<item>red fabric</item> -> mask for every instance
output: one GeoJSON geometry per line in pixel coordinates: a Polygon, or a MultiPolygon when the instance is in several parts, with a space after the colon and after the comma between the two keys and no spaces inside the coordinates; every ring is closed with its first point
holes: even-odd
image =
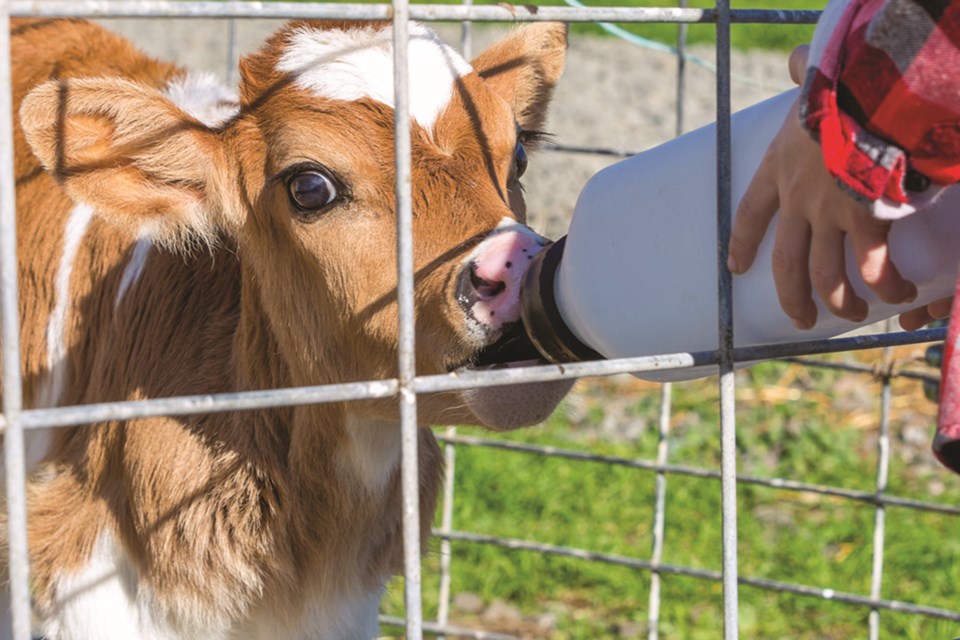
{"type": "MultiPolygon", "coordinates": [[[[885,197],[897,203],[910,202],[904,181],[908,171],[916,171],[939,185],[960,183],[960,0],[832,0],[825,10],[812,44],[810,65],[798,109],[804,126],[820,141],[827,169],[860,200],[873,204],[885,197]]],[[[938,424],[933,449],[941,463],[960,474],[960,283],[958,279],[944,355],[938,424]]]]}
{"type": "Polygon", "coordinates": [[[960,473],[960,358],[956,358],[957,342],[960,337],[960,295],[955,295],[951,311],[951,319],[947,339],[944,345],[944,360],[942,366],[942,373],[937,431],[933,445],[934,453],[943,464],[954,471],[960,473]]]}
{"type": "Polygon", "coordinates": [[[896,202],[906,202],[906,195],[902,187],[907,163],[902,153],[895,150],[896,158],[892,160],[894,166],[884,167],[860,149],[857,144],[861,128],[854,119],[839,109],[830,79],[818,71],[810,70],[814,75],[812,80],[808,79],[810,107],[806,122],[809,129],[817,129],[827,171],[841,181],[854,192],[871,201],[886,196],[896,202]]]}
{"type": "Polygon", "coordinates": [[[937,184],[960,183],[960,91],[954,76],[960,65],[960,1],[944,5],[908,0],[851,0],[808,73],[800,108],[801,117],[808,130],[820,140],[827,170],[862,200],[872,202],[884,197],[901,204],[910,199],[903,182],[908,170],[919,172],[937,184]]]}

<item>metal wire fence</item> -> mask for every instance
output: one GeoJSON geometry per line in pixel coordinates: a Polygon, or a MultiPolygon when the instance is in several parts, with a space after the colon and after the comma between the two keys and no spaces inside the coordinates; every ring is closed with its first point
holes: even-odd
{"type": "MultiPolygon", "coordinates": [[[[469,50],[471,21],[667,22],[680,24],[677,52],[677,133],[682,132],[685,77],[684,24],[699,23],[715,24],[717,57],[718,245],[725,248],[730,228],[730,23],[814,23],[818,11],[732,10],[728,1],[718,1],[714,8],[528,7],[500,5],[409,5],[407,0],[395,0],[388,5],[281,2],[177,2],[150,0],[0,0],[0,181],[0,277],[3,329],[3,426],[6,467],[9,562],[14,638],[30,639],[29,564],[27,554],[23,435],[25,430],[160,415],[179,415],[375,398],[396,398],[401,412],[405,576],[404,618],[383,617],[382,622],[403,627],[408,638],[418,639],[428,634],[478,638],[507,638],[502,634],[450,625],[451,540],[574,558],[650,572],[647,638],[656,639],[660,634],[661,575],[680,575],[723,584],[724,639],[738,638],[738,586],[742,585],[850,604],[869,609],[869,638],[879,638],[879,614],[884,609],[960,622],[960,611],[882,598],[886,508],[893,506],[957,516],[960,508],[887,494],[891,381],[898,376],[922,377],[926,375],[888,369],[879,373],[882,389],[875,491],[863,491],[791,480],[736,474],[734,362],[773,358],[786,358],[942,340],[945,330],[937,329],[761,347],[733,348],[731,280],[722,250],[718,251],[719,293],[718,350],[572,364],[449,375],[417,376],[414,365],[413,296],[409,133],[406,46],[408,20],[463,21],[463,49],[469,50]],[[10,16],[119,17],[320,18],[393,20],[395,38],[397,214],[400,318],[399,376],[394,379],[291,389],[158,399],[45,409],[22,408],[19,344],[9,29],[5,28],[10,16]],[[441,540],[438,620],[426,621],[422,614],[417,452],[417,399],[419,394],[527,382],[680,368],[708,364],[719,365],[721,463],[719,470],[669,463],[672,385],[662,385],[658,423],[659,443],[655,460],[624,458],[461,435],[450,427],[440,437],[446,457],[445,498],[436,535],[441,540]],[[626,467],[656,473],[652,553],[644,557],[625,556],[456,530],[452,520],[456,446],[490,448],[626,467]],[[868,595],[738,574],[737,556],[737,484],[825,496],[874,506],[873,566],[868,595]],[[667,477],[686,476],[719,481],[722,498],[722,569],[718,572],[663,562],[667,477]]],[[[842,367],[868,375],[878,374],[874,367],[804,359],[808,366],[842,367]]],[[[560,147],[567,151],[618,155],[620,150],[560,147]]],[[[231,65],[237,54],[232,43],[228,54],[231,65]]]]}

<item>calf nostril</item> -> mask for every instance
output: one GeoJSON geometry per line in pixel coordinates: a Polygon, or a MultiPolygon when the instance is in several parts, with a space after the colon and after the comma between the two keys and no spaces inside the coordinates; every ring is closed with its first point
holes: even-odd
{"type": "Polygon", "coordinates": [[[506,286],[505,282],[501,281],[490,281],[483,278],[477,274],[476,265],[470,265],[470,280],[473,287],[478,294],[483,298],[491,298],[496,296],[504,290],[506,286]]]}

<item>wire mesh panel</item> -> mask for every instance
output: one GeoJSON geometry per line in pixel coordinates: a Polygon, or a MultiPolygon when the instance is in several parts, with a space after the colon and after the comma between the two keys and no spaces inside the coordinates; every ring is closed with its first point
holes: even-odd
{"type": "MultiPolygon", "coordinates": [[[[661,581],[677,575],[722,587],[723,637],[738,638],[740,625],[740,586],[860,607],[866,611],[869,637],[880,638],[882,612],[891,611],[960,622],[960,611],[883,597],[887,512],[893,508],[957,517],[960,507],[889,494],[890,424],[893,380],[925,378],[929,375],[848,362],[809,360],[810,355],[892,347],[944,339],[942,328],[762,347],[733,348],[732,280],[724,265],[731,218],[730,157],[730,34],[732,22],[812,24],[818,14],[812,11],[732,10],[726,1],[711,9],[599,7],[519,7],[483,5],[410,5],[404,0],[387,5],[284,3],[49,0],[43,3],[1,0],[0,16],[33,16],[230,18],[230,34],[237,32],[234,20],[242,18],[332,18],[392,20],[395,38],[397,259],[400,336],[398,378],[312,387],[40,409],[22,409],[20,368],[10,75],[9,30],[2,28],[0,85],[0,283],[3,293],[4,399],[3,421],[7,484],[9,562],[14,638],[30,639],[29,581],[27,555],[23,430],[81,425],[93,422],[378,398],[392,398],[399,404],[401,421],[404,545],[404,581],[403,616],[382,616],[382,623],[403,628],[408,639],[429,635],[483,638],[516,637],[509,633],[471,628],[451,622],[452,577],[458,560],[453,543],[495,547],[650,573],[645,630],[649,639],[666,636],[661,610],[667,597],[661,581]],[[471,22],[549,21],[678,24],[676,132],[684,130],[685,28],[686,24],[710,24],[716,31],[717,196],[719,325],[717,350],[605,361],[444,375],[417,375],[415,362],[411,165],[407,52],[408,20],[464,21],[462,48],[469,55],[471,22]],[[658,389],[656,454],[648,458],[596,453],[575,449],[463,434],[451,426],[441,436],[446,462],[446,496],[436,537],[440,539],[437,620],[424,619],[418,504],[417,401],[422,394],[539,381],[651,371],[716,364],[721,371],[716,394],[719,432],[712,435],[720,450],[718,468],[670,462],[676,387],[667,383],[658,389]],[[621,468],[654,476],[650,554],[622,554],[467,531],[453,518],[459,447],[621,468]],[[875,483],[869,491],[737,471],[735,362],[809,356],[786,362],[819,369],[844,368],[852,373],[881,381],[875,483]],[[871,572],[867,591],[799,583],[738,572],[738,495],[745,487],[790,496],[809,496],[873,508],[871,572]],[[722,550],[719,570],[664,562],[672,477],[719,482],[722,550]]],[[[630,151],[562,144],[552,146],[556,152],[628,155],[630,151]]],[[[229,60],[236,60],[235,37],[230,37],[229,60]]]]}

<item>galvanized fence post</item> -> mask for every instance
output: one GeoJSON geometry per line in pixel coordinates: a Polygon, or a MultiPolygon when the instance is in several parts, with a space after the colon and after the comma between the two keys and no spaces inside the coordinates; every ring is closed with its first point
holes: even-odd
{"type": "MultiPolygon", "coordinates": [[[[662,562],[664,541],[667,479],[664,470],[658,470],[656,478],[652,551],[651,556],[651,582],[648,603],[648,640],[658,640],[659,634],[661,599],[661,576],[657,568],[662,562]]],[[[658,427],[658,442],[656,464],[661,467],[666,466],[669,450],[669,436],[672,402],[672,383],[664,383],[661,388],[658,427]]]]}
{"type": "Polygon", "coordinates": [[[2,299],[3,387],[3,440],[6,475],[8,574],[13,637],[17,640],[29,640],[31,632],[29,588],[29,567],[27,545],[24,434],[21,416],[22,404],[22,384],[20,364],[20,345],[15,197],[10,39],[9,3],[4,0],[0,4],[0,295],[2,299]]]}
{"type": "Polygon", "coordinates": [[[412,210],[411,157],[408,50],[409,34],[409,0],[393,0],[395,110],[396,188],[398,300],[399,314],[399,379],[402,455],[401,459],[402,473],[405,614],[407,639],[414,640],[422,639],[422,615],[418,449],[419,439],[416,384],[412,210]]]}
{"type": "MultiPolygon", "coordinates": [[[[892,389],[891,384],[891,352],[889,348],[883,351],[883,370],[880,377],[881,389],[880,423],[877,443],[876,492],[879,498],[886,490],[888,482],[890,449],[890,421],[892,389]]],[[[877,600],[881,598],[886,526],[886,508],[881,502],[876,505],[874,528],[870,597],[877,600]]],[[[880,640],[880,618],[879,609],[872,608],[868,617],[869,631],[869,640],[880,640]]],[[[892,320],[888,320],[885,327],[888,332],[892,330],[892,320]]]]}
{"type": "Polygon", "coordinates": [[[717,254],[718,286],[720,419],[722,543],[724,640],[735,640],[738,636],[738,602],[736,436],[733,309],[732,276],[726,266],[727,250],[732,218],[731,170],[730,41],[730,9],[728,0],[718,0],[716,36],[717,76],[716,80],[717,110],[717,254]]]}

